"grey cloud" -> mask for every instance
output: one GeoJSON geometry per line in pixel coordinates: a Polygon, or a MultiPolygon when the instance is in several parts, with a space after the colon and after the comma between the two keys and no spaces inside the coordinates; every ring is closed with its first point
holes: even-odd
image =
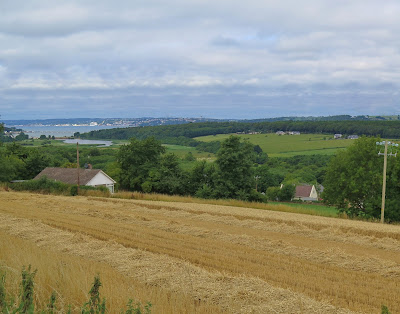
{"type": "Polygon", "coordinates": [[[240,46],[240,45],[239,41],[233,38],[218,36],[217,38],[213,39],[211,43],[214,45],[219,46],[224,46],[231,47],[240,46]]]}
{"type": "Polygon", "coordinates": [[[337,1],[309,0],[301,5],[295,0],[273,1],[250,0],[246,2],[233,0],[212,1],[208,0],[134,1],[69,1],[64,3],[47,0],[28,1],[16,0],[5,0],[0,2],[2,17],[0,21],[0,112],[10,109],[10,103],[15,104],[14,115],[40,114],[49,105],[55,116],[67,108],[69,113],[79,115],[81,109],[107,116],[107,108],[121,107],[121,113],[154,115],[177,111],[205,115],[212,107],[216,117],[231,113],[235,115],[271,115],[304,114],[369,113],[394,110],[399,106],[395,93],[400,85],[400,31],[400,2],[389,0],[382,3],[372,0],[337,1]]]}

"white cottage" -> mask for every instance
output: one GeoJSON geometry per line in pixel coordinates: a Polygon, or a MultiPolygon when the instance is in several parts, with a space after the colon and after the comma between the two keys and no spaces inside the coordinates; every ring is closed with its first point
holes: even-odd
{"type": "MultiPolygon", "coordinates": [[[[79,184],[89,186],[95,187],[104,186],[108,188],[112,194],[114,191],[114,187],[115,181],[100,169],[79,169],[79,184]]],[[[38,179],[42,177],[46,177],[53,180],[63,182],[69,184],[77,184],[78,173],[76,168],[57,168],[47,167],[37,175],[34,179],[38,179]]]]}

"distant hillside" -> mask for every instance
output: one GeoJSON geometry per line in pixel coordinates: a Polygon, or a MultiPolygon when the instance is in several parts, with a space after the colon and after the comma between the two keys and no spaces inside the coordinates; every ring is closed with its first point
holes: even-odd
{"type": "Polygon", "coordinates": [[[400,120],[400,115],[386,116],[375,116],[361,115],[357,116],[343,115],[336,115],[332,116],[314,116],[300,117],[296,116],[292,117],[280,117],[244,120],[236,119],[222,119],[200,118],[166,117],[156,118],[152,117],[130,118],[73,118],[51,119],[14,120],[2,120],[0,122],[10,126],[25,125],[51,125],[74,124],[88,124],[92,122],[95,122],[99,124],[130,124],[133,126],[151,126],[162,125],[207,122],[230,122],[228,121],[247,123],[269,122],[288,121],[296,121],[300,122],[305,121],[373,121],[377,120],[382,121],[393,121],[400,120]]]}
{"type": "Polygon", "coordinates": [[[195,137],[220,134],[225,134],[241,132],[259,132],[266,133],[280,131],[298,131],[304,133],[324,133],[331,134],[338,133],[350,135],[352,134],[372,136],[380,136],[386,138],[400,138],[400,121],[375,121],[344,120],[340,121],[287,121],[265,122],[215,122],[193,123],[178,125],[173,125],[135,128],[119,128],[104,130],[92,131],[88,133],[80,134],[81,138],[90,139],[128,139],[132,137],[143,139],[152,136],[166,143],[187,145],[191,143],[195,137]]]}

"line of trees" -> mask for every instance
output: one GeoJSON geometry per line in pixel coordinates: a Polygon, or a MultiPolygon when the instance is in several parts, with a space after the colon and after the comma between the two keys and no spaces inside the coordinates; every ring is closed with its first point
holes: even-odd
{"type": "Polygon", "coordinates": [[[117,161],[119,168],[119,181],[121,188],[138,191],[186,195],[192,195],[203,198],[231,198],[254,201],[263,201],[263,195],[255,191],[254,187],[253,166],[257,154],[253,145],[245,141],[241,141],[238,136],[231,136],[222,143],[215,163],[199,162],[190,170],[185,171],[180,167],[178,157],[173,154],[166,153],[164,148],[159,141],[152,137],[141,140],[132,137],[129,144],[122,146],[117,155],[117,161]]]}

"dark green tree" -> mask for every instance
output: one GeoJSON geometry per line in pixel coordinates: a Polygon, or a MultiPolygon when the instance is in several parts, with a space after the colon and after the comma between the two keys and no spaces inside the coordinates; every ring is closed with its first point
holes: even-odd
{"type": "Polygon", "coordinates": [[[267,188],[266,192],[266,196],[268,200],[274,201],[278,201],[279,199],[280,187],[278,186],[271,186],[267,188]]]}
{"type": "Polygon", "coordinates": [[[352,217],[358,216],[365,217],[374,217],[378,218],[380,215],[383,158],[378,156],[376,146],[377,138],[372,138],[362,137],[354,142],[347,150],[339,152],[329,163],[325,177],[323,198],[328,204],[335,205],[341,211],[352,217]]]}
{"type": "Polygon", "coordinates": [[[161,142],[152,137],[143,140],[139,140],[135,138],[131,138],[130,143],[125,145],[121,146],[117,155],[117,162],[120,168],[119,175],[119,181],[121,188],[139,191],[143,191],[142,184],[148,180],[150,171],[158,167],[160,162],[161,156],[165,152],[165,148],[161,144],[161,142]]]}
{"type": "Polygon", "coordinates": [[[184,187],[187,180],[185,175],[180,167],[178,157],[174,154],[169,153],[161,156],[160,161],[158,166],[150,170],[148,179],[142,184],[142,190],[145,192],[155,192],[165,194],[175,194],[179,195],[185,193],[185,189],[184,187]]]}
{"type": "Polygon", "coordinates": [[[291,184],[285,184],[280,190],[278,193],[278,199],[281,201],[291,201],[295,194],[295,185],[291,184]]]}
{"type": "Polygon", "coordinates": [[[189,171],[187,181],[186,190],[188,194],[195,195],[201,198],[212,198],[216,197],[214,193],[214,184],[216,173],[216,168],[215,163],[209,163],[203,160],[196,163],[194,167],[189,171]]]}
{"type": "Polygon", "coordinates": [[[241,142],[240,137],[232,135],[222,142],[220,150],[218,151],[216,163],[218,167],[216,175],[216,184],[215,188],[216,196],[220,198],[239,198],[243,199],[246,195],[249,196],[254,188],[253,183],[254,179],[252,169],[254,154],[253,145],[246,141],[241,142]]]}
{"type": "Polygon", "coordinates": [[[254,181],[255,179],[254,185],[258,184],[257,185],[257,191],[266,193],[265,192],[269,187],[278,186],[280,185],[284,178],[279,172],[276,172],[268,166],[266,165],[262,165],[257,167],[256,167],[254,171],[254,181]]]}
{"type": "Polygon", "coordinates": [[[29,151],[27,158],[24,159],[25,168],[24,172],[23,179],[32,179],[45,168],[49,166],[50,162],[50,158],[45,154],[38,150],[34,149],[29,151]]]}
{"type": "Polygon", "coordinates": [[[15,138],[16,141],[21,141],[29,139],[29,136],[26,134],[22,132],[20,132],[15,138]]]}
{"type": "Polygon", "coordinates": [[[19,179],[20,179],[23,173],[24,169],[24,164],[22,160],[15,156],[10,156],[0,155],[0,182],[8,182],[12,180],[19,179]]]}

